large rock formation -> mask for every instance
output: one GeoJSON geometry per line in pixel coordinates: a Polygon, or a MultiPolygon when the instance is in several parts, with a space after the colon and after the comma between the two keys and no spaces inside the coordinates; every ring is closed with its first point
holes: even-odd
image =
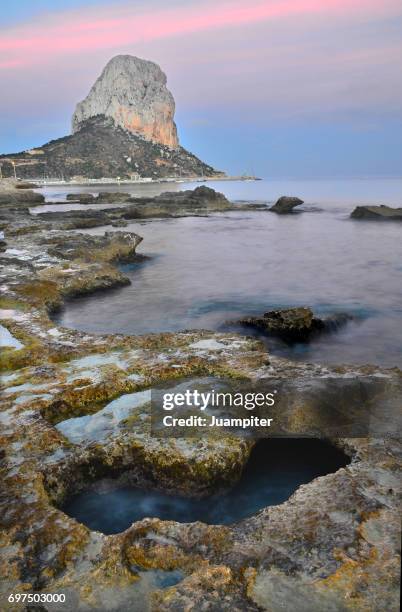
{"type": "Polygon", "coordinates": [[[84,100],[78,103],[72,119],[72,127],[73,133],[78,132],[86,120],[97,115],[102,115],[112,118],[115,125],[152,141],[174,148],[178,146],[178,141],[176,127],[174,120],[175,103],[172,95],[166,86],[167,79],[165,74],[158,65],[152,62],[128,55],[118,55],[110,60],[84,100]]]}
{"type": "Polygon", "coordinates": [[[3,177],[14,177],[14,170],[19,179],[73,179],[77,181],[88,179],[125,179],[177,177],[215,177],[223,174],[205,163],[179,145],[175,124],[173,120],[175,106],[173,97],[166,87],[166,76],[156,64],[130,56],[116,56],[107,65],[85,99],[77,105],[73,118],[73,131],[72,135],[53,140],[40,147],[14,154],[0,155],[0,161],[3,177]]]}
{"type": "Polygon", "coordinates": [[[223,176],[218,172],[191,153],[180,146],[175,149],[149,141],[114,124],[113,119],[98,115],[83,122],[79,131],[71,135],[54,140],[33,151],[0,156],[3,176],[13,176],[13,162],[16,168],[18,177],[39,179],[45,176],[55,179],[98,179],[105,178],[114,180],[118,177],[125,179],[144,177],[156,179],[166,177],[223,176]]]}

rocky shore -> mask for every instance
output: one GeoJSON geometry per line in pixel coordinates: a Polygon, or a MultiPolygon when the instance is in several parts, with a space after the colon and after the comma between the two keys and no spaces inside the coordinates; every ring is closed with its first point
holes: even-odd
{"type": "MultiPolygon", "coordinates": [[[[234,437],[191,439],[157,439],[149,434],[149,396],[141,393],[164,381],[186,377],[213,376],[254,381],[288,380],[300,382],[300,394],[288,421],[296,432],[311,415],[303,390],[307,381],[348,380],[362,376],[385,381],[399,390],[401,371],[374,367],[325,367],[288,361],[268,355],[261,342],[235,334],[192,331],[134,336],[90,334],[56,326],[48,315],[67,298],[131,282],[115,265],[139,257],[140,235],[119,231],[96,237],[70,230],[130,218],[126,214],[190,214],[229,209],[228,202],[203,190],[127,205],[121,211],[87,211],[30,215],[28,207],[5,195],[0,205],[0,221],[6,244],[1,259],[0,325],[6,332],[0,361],[2,393],[1,428],[2,465],[0,594],[7,599],[10,592],[64,592],[68,603],[48,609],[79,610],[256,610],[368,611],[399,609],[400,491],[401,443],[396,437],[330,439],[352,458],[348,466],[300,487],[286,503],[266,508],[250,518],[228,527],[145,518],[118,535],[107,536],[90,530],[62,512],[59,506],[70,496],[102,478],[112,478],[154,489],[200,497],[236,483],[254,442],[234,437]],[[65,419],[97,414],[111,401],[128,396],[135,410],[113,420],[94,422],[91,436],[72,441],[59,426],[65,419]],[[182,578],[173,586],[157,588],[152,577],[178,570],[182,578]]],[[[23,610],[24,606],[16,603],[8,609],[23,610]]]]}
{"type": "Polygon", "coordinates": [[[42,204],[44,203],[45,199],[43,195],[34,191],[25,185],[29,185],[29,183],[22,182],[20,183],[11,179],[0,181],[0,206],[4,205],[8,207],[11,205],[20,204],[24,204],[27,206],[42,204]]]}

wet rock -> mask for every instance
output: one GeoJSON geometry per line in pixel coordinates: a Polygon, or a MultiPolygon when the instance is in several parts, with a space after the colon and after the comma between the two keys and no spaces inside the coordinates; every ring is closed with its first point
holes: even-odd
{"type": "Polygon", "coordinates": [[[402,208],[394,208],[383,205],[378,206],[357,206],[351,214],[351,218],[357,219],[370,220],[402,220],[402,208]]]}
{"type": "Polygon", "coordinates": [[[97,203],[109,203],[122,202],[126,202],[130,200],[130,193],[122,192],[109,192],[100,192],[99,193],[96,199],[97,203]]]}
{"type": "MultiPolygon", "coordinates": [[[[64,266],[53,266],[47,270],[39,273],[39,278],[44,282],[54,284],[58,291],[62,297],[76,297],[116,287],[125,286],[130,284],[130,280],[114,266],[103,263],[91,262],[82,262],[78,265],[72,264],[70,273],[66,273],[64,266]]],[[[57,308],[61,306],[61,301],[49,304],[53,308],[57,308]]]]}
{"type": "Polygon", "coordinates": [[[49,255],[63,259],[89,261],[114,261],[128,259],[136,254],[136,249],[142,240],[142,238],[133,232],[105,232],[104,236],[93,236],[85,234],[67,234],[62,233],[52,235],[50,239],[46,239],[47,248],[49,255]]]}
{"type": "Polygon", "coordinates": [[[89,193],[69,193],[71,194],[67,194],[66,199],[67,201],[71,201],[76,202],[83,204],[94,202],[95,198],[93,194],[89,193]]]}
{"type": "Polygon", "coordinates": [[[32,189],[39,188],[39,185],[35,184],[36,183],[25,181],[17,181],[15,185],[15,188],[18,189],[32,189]]]}
{"type": "Polygon", "coordinates": [[[175,214],[182,212],[213,211],[225,210],[231,208],[231,204],[223,194],[205,186],[200,186],[192,190],[188,190],[176,192],[165,192],[153,198],[130,198],[130,201],[138,206],[134,208],[130,208],[126,211],[125,216],[129,215],[132,213],[141,215],[164,214],[162,213],[175,214]]]}
{"type": "Polygon", "coordinates": [[[340,312],[341,313],[337,313],[329,315],[319,319],[322,323],[322,331],[336,331],[351,321],[356,320],[354,316],[348,313],[344,313],[340,312]]]}
{"type": "Polygon", "coordinates": [[[61,229],[81,229],[106,225],[110,224],[110,219],[106,211],[89,209],[91,210],[54,211],[39,213],[35,216],[41,220],[51,222],[58,222],[52,225],[61,229]]]}
{"type": "Polygon", "coordinates": [[[37,204],[42,204],[45,200],[43,195],[35,192],[28,189],[17,189],[13,190],[0,190],[0,205],[8,205],[23,204],[31,206],[37,204]]]}
{"type": "Polygon", "coordinates": [[[216,210],[230,208],[230,203],[222,193],[218,192],[213,189],[206,186],[199,186],[193,190],[189,190],[178,192],[165,192],[155,198],[155,202],[168,205],[198,208],[204,208],[216,210]]]}
{"type": "Polygon", "coordinates": [[[307,307],[292,308],[269,311],[260,316],[243,318],[238,322],[242,325],[253,327],[261,330],[266,333],[280,337],[287,341],[295,342],[306,341],[314,334],[318,332],[329,331],[334,331],[354,318],[346,313],[339,313],[333,314],[325,318],[320,318],[314,315],[313,311],[307,307]]]}
{"type": "Polygon", "coordinates": [[[282,196],[277,201],[269,210],[278,214],[287,214],[292,212],[295,207],[302,205],[304,201],[296,197],[282,196]]]}

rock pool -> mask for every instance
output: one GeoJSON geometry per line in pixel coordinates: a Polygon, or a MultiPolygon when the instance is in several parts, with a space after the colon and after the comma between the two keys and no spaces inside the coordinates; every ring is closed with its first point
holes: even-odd
{"type": "Polygon", "coordinates": [[[279,438],[260,441],[255,447],[239,481],[232,489],[224,493],[200,499],[165,494],[158,491],[151,491],[129,486],[116,486],[111,480],[97,481],[86,490],[70,498],[63,507],[64,512],[93,529],[108,534],[118,533],[126,529],[134,522],[146,517],[177,521],[183,523],[199,521],[209,524],[229,524],[237,522],[258,512],[267,506],[277,505],[285,501],[299,486],[312,480],[317,477],[336,471],[349,463],[349,459],[344,453],[328,443],[317,439],[298,439],[279,438]]]}

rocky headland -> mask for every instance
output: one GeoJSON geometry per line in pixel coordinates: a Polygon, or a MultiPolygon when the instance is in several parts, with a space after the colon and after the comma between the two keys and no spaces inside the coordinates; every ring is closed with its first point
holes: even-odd
{"type": "MultiPolygon", "coordinates": [[[[125,532],[108,536],[91,530],[59,510],[67,498],[104,478],[190,496],[206,496],[236,482],[255,442],[231,436],[197,439],[161,439],[150,436],[149,390],[160,382],[188,377],[211,376],[253,381],[282,380],[298,385],[297,401],[288,409],[288,428],[296,433],[313,419],[320,426],[320,411],[312,411],[305,389],[310,385],[364,379],[389,383],[396,397],[401,384],[401,371],[376,367],[323,366],[292,362],[269,355],[261,342],[240,335],[197,331],[130,336],[86,333],[56,326],[49,315],[69,297],[130,282],[115,264],[137,258],[142,237],[130,232],[106,232],[102,237],[84,234],[65,228],[66,220],[35,215],[12,199],[0,205],[1,223],[8,244],[1,255],[0,328],[6,330],[0,359],[2,406],[0,414],[2,455],[1,536],[1,595],[7,598],[10,592],[64,592],[67,598],[64,610],[142,609],[159,611],[193,609],[242,611],[247,610],[347,611],[397,611],[399,603],[400,493],[401,443],[394,436],[364,438],[332,436],[331,441],[350,457],[349,465],[300,487],[287,502],[266,508],[247,519],[229,526],[164,521],[150,517],[134,523],[125,532]],[[60,425],[68,419],[86,415],[93,418],[89,432],[72,439],[60,425]],[[170,587],[143,589],[153,575],[179,571],[181,579],[170,587]],[[99,414],[118,398],[131,398],[132,412],[117,412],[105,421],[99,414]]],[[[186,206],[195,193],[176,196],[186,206]]],[[[94,213],[84,210],[80,222],[94,213]]],[[[217,195],[217,208],[226,205],[217,195]]],[[[369,411],[369,397],[362,406],[369,411]]]]}
{"type": "Polygon", "coordinates": [[[217,171],[180,146],[174,121],[175,102],[166,85],[166,76],[157,64],[128,55],[118,55],[110,60],[84,100],[78,103],[72,118],[72,134],[49,142],[37,148],[13,154],[4,154],[0,156],[3,177],[13,177],[15,168],[18,178],[41,178],[45,175],[58,180],[116,178],[122,179],[207,176],[220,178],[224,173],[217,171]]]}

